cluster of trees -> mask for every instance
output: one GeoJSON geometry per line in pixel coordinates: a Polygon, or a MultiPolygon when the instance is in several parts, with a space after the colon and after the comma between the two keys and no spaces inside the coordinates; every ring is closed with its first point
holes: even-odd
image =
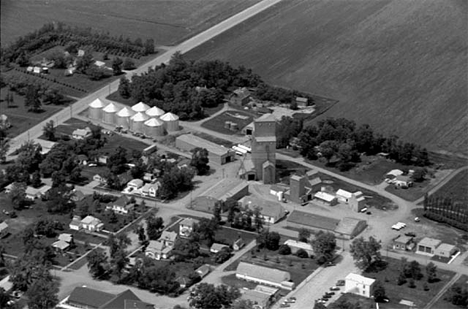
{"type": "Polygon", "coordinates": [[[426,194],[423,201],[424,209],[424,216],[434,221],[446,223],[450,225],[465,231],[468,231],[468,211],[466,207],[462,202],[458,202],[454,201],[451,197],[445,197],[437,195],[430,195],[426,194]]]}
{"type": "Polygon", "coordinates": [[[58,302],[58,287],[57,282],[54,282],[50,270],[54,261],[55,255],[52,248],[35,237],[33,227],[27,227],[22,234],[23,243],[25,247],[24,254],[9,265],[10,279],[13,285],[13,289],[26,292],[29,308],[36,308],[40,309],[53,308],[58,302]]]}
{"type": "Polygon", "coordinates": [[[15,62],[21,65],[27,59],[32,55],[57,45],[65,45],[68,51],[76,53],[80,46],[92,46],[97,50],[111,54],[124,54],[138,58],[145,55],[152,54],[155,52],[153,39],[148,39],[144,43],[140,37],[133,41],[128,38],[118,37],[111,37],[108,33],[92,31],[92,28],[84,28],[67,26],[62,23],[47,23],[39,29],[19,38],[7,47],[1,49],[2,62],[15,62]]]}
{"type": "Polygon", "coordinates": [[[454,305],[458,306],[462,308],[466,308],[468,305],[468,288],[466,284],[460,283],[456,283],[449,288],[444,297],[445,300],[452,303],[454,305]]]}
{"type": "MultiPolygon", "coordinates": [[[[424,276],[421,269],[420,264],[416,261],[408,262],[406,258],[401,258],[400,266],[399,271],[399,275],[397,279],[397,284],[402,285],[408,282],[408,286],[411,288],[416,288],[415,281],[421,280],[424,276]]],[[[427,282],[428,283],[424,283],[424,290],[429,290],[429,286],[426,284],[439,281],[437,274],[437,266],[433,262],[429,262],[426,266],[425,270],[426,274],[427,282]]]]}
{"type": "MultiPolygon", "coordinates": [[[[224,203],[224,207],[226,207],[228,211],[227,220],[231,227],[238,229],[243,229],[243,230],[260,232],[263,230],[264,222],[261,212],[260,208],[258,207],[251,208],[247,206],[241,206],[235,199],[228,198],[224,203]]],[[[220,205],[216,205],[215,210],[219,210],[222,206],[220,205]]]]}
{"type": "Polygon", "coordinates": [[[204,118],[203,107],[215,106],[222,102],[225,93],[233,87],[248,87],[257,86],[260,81],[259,76],[252,73],[252,71],[243,67],[234,68],[224,61],[186,61],[180,53],[175,53],[167,66],[163,64],[140,75],[134,75],[130,81],[122,79],[119,88],[119,93],[125,97],[131,97],[135,102],[143,101],[149,105],[158,107],[176,114],[183,120],[192,119],[204,118]]]}
{"type": "Polygon", "coordinates": [[[257,245],[259,249],[265,248],[272,251],[278,250],[280,246],[280,242],[281,236],[276,232],[271,232],[268,230],[264,230],[264,231],[260,233],[257,237],[257,245]]]}
{"type": "MultiPolygon", "coordinates": [[[[245,303],[240,303],[234,304],[235,300],[239,298],[241,295],[240,291],[234,287],[229,287],[225,285],[217,285],[216,288],[213,284],[203,283],[199,283],[191,292],[189,298],[189,303],[190,307],[198,309],[204,309],[208,308],[213,309],[243,308],[247,309],[250,307],[240,307],[241,305],[245,305],[245,303]]],[[[252,304],[247,303],[248,306],[252,304]]]]}
{"type": "Polygon", "coordinates": [[[304,97],[308,99],[309,105],[313,105],[314,99],[309,95],[296,90],[292,90],[279,87],[275,87],[264,83],[258,85],[258,87],[255,92],[255,97],[261,100],[266,101],[270,101],[287,104],[291,104],[292,110],[297,108],[296,102],[296,97],[304,97]]]}
{"type": "Polygon", "coordinates": [[[340,170],[347,170],[353,167],[356,163],[360,161],[360,154],[365,153],[369,155],[373,155],[381,152],[388,153],[389,158],[403,164],[407,165],[426,166],[430,164],[428,153],[426,149],[412,143],[400,141],[398,137],[393,135],[389,137],[385,137],[380,134],[375,134],[368,124],[357,127],[355,122],[342,118],[337,119],[329,118],[318,122],[316,126],[309,126],[304,128],[299,135],[299,145],[301,149],[301,154],[309,159],[314,160],[321,156],[325,158],[329,164],[335,163],[340,170]]]}
{"type": "Polygon", "coordinates": [[[365,270],[370,267],[373,263],[377,263],[381,261],[381,253],[380,255],[381,244],[375,238],[371,236],[367,241],[362,237],[354,239],[350,246],[350,252],[352,256],[355,263],[360,269],[365,270]]]}
{"type": "Polygon", "coordinates": [[[190,164],[190,166],[194,168],[197,172],[197,175],[207,175],[210,169],[209,164],[208,152],[207,149],[206,149],[198,147],[191,151],[192,153],[192,158],[190,164]]]}
{"type": "Polygon", "coordinates": [[[277,144],[277,148],[285,148],[289,145],[292,138],[296,137],[300,134],[303,129],[303,120],[286,116],[283,116],[277,124],[276,130],[277,144]]]}

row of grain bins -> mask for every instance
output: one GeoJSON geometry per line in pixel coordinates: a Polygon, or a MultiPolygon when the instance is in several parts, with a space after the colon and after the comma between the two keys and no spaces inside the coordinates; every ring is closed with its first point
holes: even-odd
{"type": "Polygon", "coordinates": [[[165,131],[172,132],[179,130],[179,120],[178,116],[169,112],[167,114],[161,109],[157,107],[150,107],[142,102],[135,104],[131,108],[125,107],[121,109],[112,103],[106,104],[99,99],[97,99],[90,104],[89,105],[89,118],[102,121],[103,123],[116,125],[136,133],[141,133],[151,137],[163,136],[165,131]]]}

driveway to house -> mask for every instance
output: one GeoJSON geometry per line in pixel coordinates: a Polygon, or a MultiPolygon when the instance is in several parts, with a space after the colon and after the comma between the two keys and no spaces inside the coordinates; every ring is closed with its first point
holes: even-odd
{"type": "MultiPolygon", "coordinates": [[[[185,53],[205,43],[222,33],[241,23],[283,0],[263,0],[215,25],[210,28],[175,46],[168,48],[166,52],[158,56],[134,70],[125,74],[128,79],[135,74],[139,74],[147,72],[148,68],[156,66],[169,61],[174,53],[178,52],[185,53]]],[[[98,98],[103,98],[118,89],[120,81],[116,80],[108,85],[80,99],[68,108],[66,108],[19,135],[10,141],[10,154],[26,141],[37,138],[42,134],[42,129],[45,123],[52,120],[56,125],[60,124],[82,112],[93,101],[98,98]]],[[[9,161],[13,157],[7,157],[9,161]]]]}

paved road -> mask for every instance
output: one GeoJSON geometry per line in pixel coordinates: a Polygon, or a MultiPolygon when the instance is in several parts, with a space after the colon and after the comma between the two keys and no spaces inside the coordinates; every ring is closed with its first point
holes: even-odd
{"type": "MultiPolygon", "coordinates": [[[[283,0],[264,0],[234,15],[214,26],[177,45],[170,48],[161,55],[132,71],[127,73],[127,78],[135,74],[140,74],[146,72],[149,67],[153,67],[169,61],[174,53],[178,51],[185,53],[209,41],[218,35],[228,30],[283,0]]],[[[51,120],[58,124],[62,123],[86,109],[88,105],[94,100],[98,98],[103,98],[118,89],[119,80],[117,80],[79,100],[69,107],[52,116],[25,132],[11,140],[10,147],[10,153],[16,149],[27,140],[36,138],[42,134],[42,129],[45,123],[51,120]]]]}

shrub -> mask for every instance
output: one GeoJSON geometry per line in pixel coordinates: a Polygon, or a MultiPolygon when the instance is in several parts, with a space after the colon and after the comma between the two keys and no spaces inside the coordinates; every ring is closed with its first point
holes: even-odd
{"type": "Polygon", "coordinates": [[[279,247],[278,253],[282,255],[287,255],[291,254],[291,250],[289,246],[285,244],[284,244],[279,247]]]}
{"type": "Polygon", "coordinates": [[[296,253],[297,256],[301,258],[308,258],[309,256],[307,252],[303,249],[299,249],[296,253]]]}

